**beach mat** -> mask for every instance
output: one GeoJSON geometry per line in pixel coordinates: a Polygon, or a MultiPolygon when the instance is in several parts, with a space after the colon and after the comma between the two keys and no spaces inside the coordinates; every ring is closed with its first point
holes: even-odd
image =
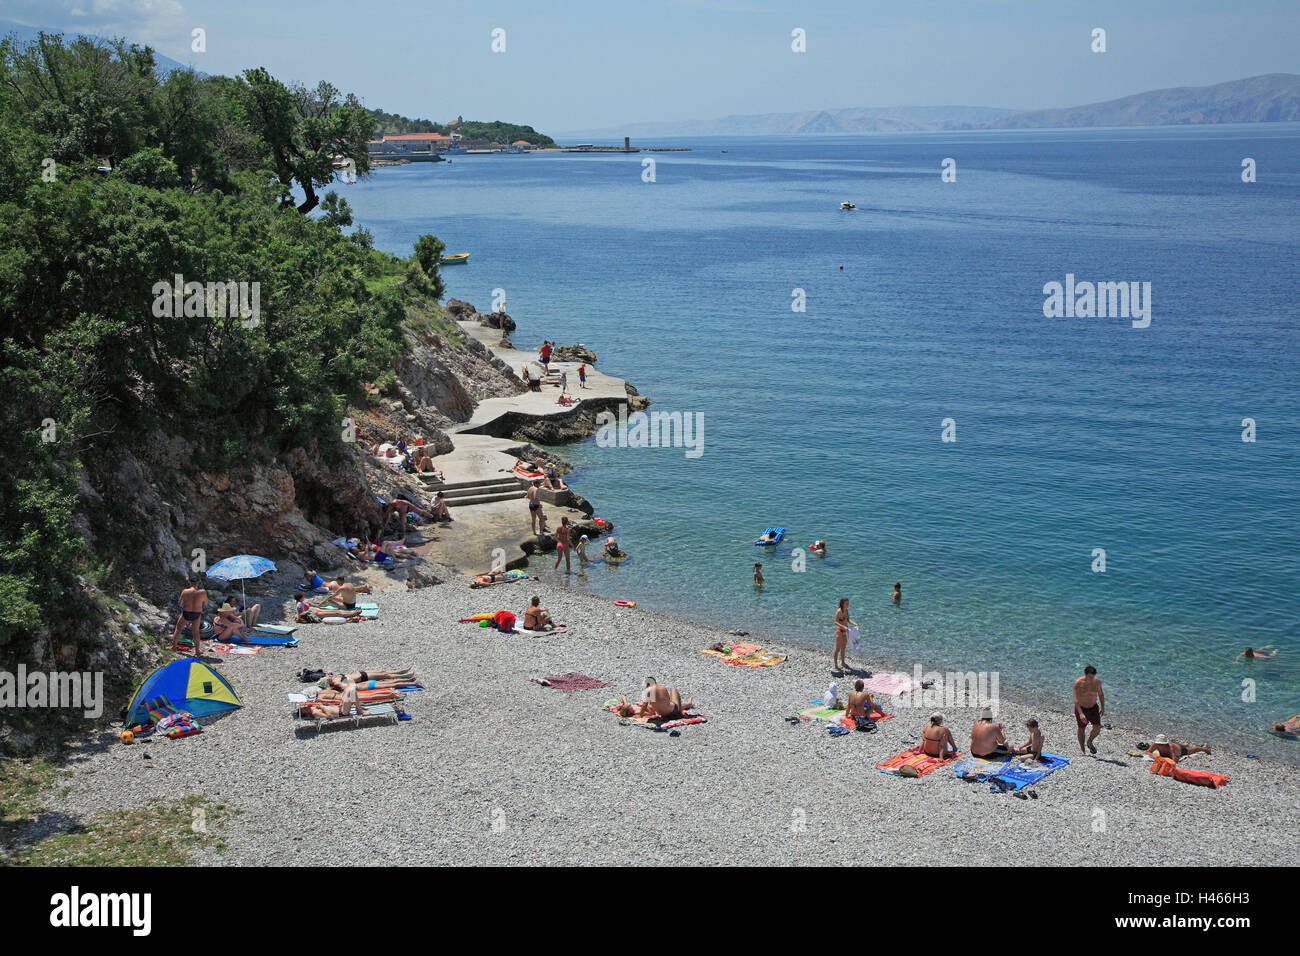
{"type": "Polygon", "coordinates": [[[296,647],[299,642],[295,637],[289,637],[252,634],[242,637],[232,636],[228,639],[230,643],[252,646],[283,646],[296,647]]]}
{"type": "Polygon", "coordinates": [[[909,749],[875,766],[883,773],[894,775],[898,775],[900,768],[905,765],[914,767],[917,771],[919,776],[923,776],[959,758],[961,754],[945,759],[939,758],[921,753],[914,749],[909,749]]]}
{"type": "Polygon", "coordinates": [[[242,646],[229,643],[213,643],[209,645],[210,650],[217,654],[248,656],[260,653],[261,647],[256,647],[242,646]]]}
{"type": "Polygon", "coordinates": [[[552,688],[567,692],[572,691],[605,688],[613,685],[609,683],[577,672],[563,674],[541,678],[552,688]]]}
{"type": "Polygon", "coordinates": [[[533,637],[541,637],[563,632],[567,630],[567,625],[559,625],[550,630],[531,630],[520,627],[515,628],[511,633],[519,634],[524,636],[533,637]]]}
{"type": "Polygon", "coordinates": [[[954,774],[959,778],[963,778],[968,774],[973,775],[979,782],[983,782],[1007,769],[1010,765],[1011,757],[991,758],[982,758],[968,755],[959,760],[953,767],[954,774]]]}
{"type": "Polygon", "coordinates": [[[1060,767],[1068,765],[1070,761],[1062,756],[1042,753],[1043,762],[1013,762],[1004,770],[996,775],[996,781],[1009,789],[1018,790],[1037,783],[1060,767]]]}
{"type": "Polygon", "coordinates": [[[785,656],[764,650],[761,646],[742,642],[733,642],[728,644],[717,645],[700,651],[704,654],[715,657],[727,664],[752,668],[776,665],[786,660],[785,656]]]}
{"type": "Polygon", "coordinates": [[[898,695],[918,688],[919,686],[914,679],[905,674],[897,673],[880,673],[864,680],[864,688],[873,694],[898,695]]]}
{"type": "MultiPolygon", "coordinates": [[[[802,719],[831,722],[845,722],[847,711],[843,708],[828,708],[823,705],[819,704],[799,712],[798,716],[802,719]]],[[[894,715],[876,711],[869,715],[876,722],[892,718],[894,715]]],[[[854,721],[848,720],[846,725],[852,726],[854,721]]]]}
{"type": "Polygon", "coordinates": [[[258,624],[252,629],[254,633],[260,633],[277,636],[290,636],[298,629],[294,626],[285,626],[269,624],[258,624]]]}

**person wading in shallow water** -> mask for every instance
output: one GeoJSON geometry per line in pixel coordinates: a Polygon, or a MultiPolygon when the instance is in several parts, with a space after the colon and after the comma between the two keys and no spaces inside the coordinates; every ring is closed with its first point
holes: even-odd
{"type": "Polygon", "coordinates": [[[1084,671],[1084,675],[1075,681],[1073,687],[1074,714],[1076,719],[1079,746],[1081,755],[1085,753],[1085,731],[1089,724],[1093,725],[1091,732],[1086,741],[1086,747],[1094,754],[1098,753],[1094,743],[1101,730],[1101,718],[1105,712],[1104,692],[1095,667],[1089,664],[1084,671]]]}
{"type": "Polygon", "coordinates": [[[566,568],[566,573],[571,572],[570,544],[571,530],[567,516],[561,518],[561,522],[556,531],[556,543],[557,555],[554,567],[557,569],[562,558],[566,568]]]}

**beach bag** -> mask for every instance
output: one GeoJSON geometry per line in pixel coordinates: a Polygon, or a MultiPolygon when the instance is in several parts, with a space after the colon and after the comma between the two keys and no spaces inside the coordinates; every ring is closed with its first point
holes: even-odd
{"type": "Polygon", "coordinates": [[[901,777],[914,778],[919,778],[920,774],[918,770],[913,766],[909,764],[904,764],[899,769],[898,775],[901,777]]]}
{"type": "Polygon", "coordinates": [[[856,730],[869,733],[877,731],[877,724],[875,720],[863,715],[856,715],[854,719],[856,730]]]}
{"type": "Polygon", "coordinates": [[[1173,776],[1173,771],[1176,765],[1173,759],[1161,756],[1153,757],[1151,768],[1151,772],[1163,776],[1173,776]]]}

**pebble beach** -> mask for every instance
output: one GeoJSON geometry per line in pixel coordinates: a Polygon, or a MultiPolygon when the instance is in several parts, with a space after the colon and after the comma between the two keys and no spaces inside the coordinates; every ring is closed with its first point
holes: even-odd
{"type": "MultiPolygon", "coordinates": [[[[234,810],[223,825],[223,849],[205,848],[194,862],[211,865],[291,865],[324,858],[335,864],[602,864],[1217,865],[1300,864],[1300,816],[1293,768],[1225,751],[1186,758],[1183,765],[1228,775],[1230,783],[1216,790],[1150,774],[1148,761],[1127,754],[1161,729],[1124,727],[1124,701],[1110,701],[1097,756],[1079,757],[1071,715],[1037,710],[1049,751],[1072,761],[1035,786],[1039,799],[1021,799],[958,779],[947,766],[914,780],[882,774],[874,766],[907,747],[930,710],[898,708],[875,732],[831,736],[822,722],[785,720],[822,695],[831,679],[827,656],[749,634],[742,639],[789,656],[778,666],[751,669],[728,665],[699,651],[735,635],[578,592],[548,569],[528,580],[472,591],[466,577],[444,567],[445,582],[416,591],[375,589],[380,619],[350,626],[303,625],[296,648],[265,647],[257,656],[208,657],[230,681],[245,705],[195,737],[120,745],[111,732],[85,742],[67,764],[73,775],[51,808],[83,818],[197,793],[234,810]],[[406,695],[407,722],[328,726],[318,733],[293,718],[286,694],[303,690],[295,675],[304,668],[343,670],[393,668],[412,664],[425,689],[406,695]],[[647,675],[691,698],[708,722],[682,727],[679,737],[621,720],[600,705],[621,694],[637,700],[647,675]],[[505,608],[520,614],[533,593],[568,630],[534,638],[456,622],[475,613],[505,608]],[[567,693],[529,679],[578,671],[612,685],[567,693]]],[[[1020,743],[1029,709],[1003,699],[997,712],[1013,743],[1020,743]]],[[[947,722],[964,751],[975,709],[946,710],[947,722]]],[[[869,640],[849,663],[871,669],[869,640]]],[[[848,674],[838,679],[842,697],[852,685],[848,674]]]]}

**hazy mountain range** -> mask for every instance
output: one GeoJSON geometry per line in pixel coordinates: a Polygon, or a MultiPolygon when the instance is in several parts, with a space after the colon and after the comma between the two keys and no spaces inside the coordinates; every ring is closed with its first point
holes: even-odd
{"type": "MultiPolygon", "coordinates": [[[[7,37],[11,34],[15,34],[19,40],[24,42],[36,39],[42,28],[29,26],[6,20],[0,20],[0,39],[7,37]]],[[[159,53],[155,48],[154,54],[155,68],[158,73],[165,75],[176,69],[189,69],[186,65],[159,53]]],[[[77,35],[77,31],[66,31],[64,36],[70,38],[77,35]]],[[[47,34],[54,31],[46,30],[47,34]]]]}
{"type": "Polygon", "coordinates": [[[860,108],[728,116],[720,119],[628,124],[624,127],[582,131],[567,135],[595,138],[732,135],[823,135],[934,130],[1183,125],[1205,123],[1247,123],[1300,121],[1300,74],[1267,74],[1203,87],[1182,87],[1150,91],[1110,101],[1059,109],[1019,111],[1005,108],[956,106],[860,108]]]}

